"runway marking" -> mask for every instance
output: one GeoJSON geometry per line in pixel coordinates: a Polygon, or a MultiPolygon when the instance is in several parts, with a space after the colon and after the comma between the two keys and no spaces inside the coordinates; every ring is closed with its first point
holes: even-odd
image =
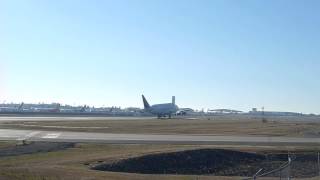
{"type": "Polygon", "coordinates": [[[103,129],[110,128],[105,126],[103,127],[93,127],[77,126],[45,126],[29,124],[9,124],[11,125],[15,125],[27,127],[35,127],[50,128],[54,128],[69,129],[103,129]]]}
{"type": "Polygon", "coordinates": [[[28,139],[40,133],[40,131],[36,131],[32,132],[22,137],[16,138],[18,139],[15,139],[19,141],[28,139]]]}
{"type": "Polygon", "coordinates": [[[44,136],[42,136],[42,138],[49,139],[53,139],[57,138],[62,134],[60,133],[49,133],[44,136]]]}

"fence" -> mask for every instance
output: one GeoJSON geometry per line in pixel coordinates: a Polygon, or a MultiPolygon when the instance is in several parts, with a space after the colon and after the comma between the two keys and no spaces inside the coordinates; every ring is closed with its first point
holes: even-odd
{"type": "MultiPolygon", "coordinates": [[[[294,155],[288,155],[288,160],[277,168],[268,172],[260,173],[263,172],[263,168],[262,168],[256,173],[252,176],[253,177],[242,179],[245,180],[256,180],[261,179],[264,177],[273,177],[277,178],[281,180],[290,180],[295,177],[294,176],[292,172],[291,173],[293,164],[297,157],[294,155]]],[[[316,160],[316,165],[314,166],[312,170],[314,170],[313,173],[314,176],[320,176],[320,153],[317,153],[314,157],[315,162],[316,160]]],[[[305,157],[301,156],[300,159],[304,158],[305,157]]]]}

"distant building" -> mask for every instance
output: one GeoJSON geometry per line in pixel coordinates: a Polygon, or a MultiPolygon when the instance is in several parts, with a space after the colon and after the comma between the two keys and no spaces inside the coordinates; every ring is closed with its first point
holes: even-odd
{"type": "Polygon", "coordinates": [[[288,112],[272,111],[258,111],[257,108],[253,108],[252,111],[249,112],[249,114],[254,115],[258,115],[273,116],[299,116],[303,115],[302,113],[292,112],[288,112]]]}
{"type": "Polygon", "coordinates": [[[242,111],[235,110],[229,109],[209,109],[208,112],[210,114],[235,114],[242,113],[242,111]]]}

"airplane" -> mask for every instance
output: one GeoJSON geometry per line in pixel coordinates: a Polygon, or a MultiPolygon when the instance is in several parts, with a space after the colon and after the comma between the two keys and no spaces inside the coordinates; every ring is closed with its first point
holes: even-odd
{"type": "Polygon", "coordinates": [[[23,102],[17,107],[18,106],[12,107],[0,107],[0,112],[22,112],[23,111],[23,107],[24,103],[23,102]]]}
{"type": "Polygon", "coordinates": [[[88,106],[84,105],[85,106],[74,108],[75,107],[66,106],[62,108],[60,108],[60,112],[65,113],[78,113],[78,112],[82,113],[86,112],[87,108],[89,108],[88,106]]]}
{"type": "Polygon", "coordinates": [[[60,105],[58,102],[55,106],[57,107],[48,107],[44,108],[44,107],[37,108],[33,108],[31,109],[35,112],[48,113],[56,113],[60,112],[60,105]]]}
{"type": "Polygon", "coordinates": [[[194,112],[194,110],[190,108],[180,108],[176,113],[176,115],[181,116],[185,116],[186,115],[194,112]]]}
{"type": "Polygon", "coordinates": [[[175,103],[175,96],[172,96],[172,102],[170,103],[161,104],[157,104],[150,106],[143,94],[142,96],[144,107],[144,111],[149,112],[149,113],[157,115],[158,119],[159,118],[167,116],[168,116],[170,120],[171,117],[173,113],[174,115],[179,109],[177,105],[175,103]]]}
{"type": "Polygon", "coordinates": [[[85,105],[80,109],[80,112],[85,112],[88,107],[85,105]]]}

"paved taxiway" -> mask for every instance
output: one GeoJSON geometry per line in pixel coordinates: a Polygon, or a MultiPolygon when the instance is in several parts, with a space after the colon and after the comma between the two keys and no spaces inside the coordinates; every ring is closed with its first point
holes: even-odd
{"type": "Polygon", "coordinates": [[[59,117],[37,117],[1,117],[0,115],[0,122],[20,121],[75,121],[73,120],[81,121],[100,120],[136,120],[153,119],[157,119],[153,117],[67,117],[63,116],[59,117]]]}
{"type": "MultiPolygon", "coordinates": [[[[79,117],[81,116],[77,117],[73,116],[74,117],[68,117],[64,116],[58,117],[54,116],[54,117],[13,117],[7,117],[3,116],[2,118],[0,115],[0,122],[14,122],[31,121],[35,122],[44,121],[91,121],[102,120],[100,121],[107,120],[147,120],[158,119],[155,117],[112,117],[113,116],[107,117],[79,117]]],[[[200,118],[188,117],[181,117],[178,119],[191,120],[196,120],[200,118]]]]}
{"type": "Polygon", "coordinates": [[[219,144],[228,145],[226,144],[235,145],[271,145],[284,145],[282,146],[291,145],[301,146],[307,145],[311,145],[320,146],[320,138],[304,138],[282,137],[275,137],[247,136],[249,137],[241,136],[215,136],[193,135],[168,135],[134,134],[118,134],[96,133],[71,132],[57,131],[43,131],[21,130],[4,129],[0,129],[0,140],[15,140],[19,141],[23,140],[38,141],[68,142],[97,142],[101,143],[132,144],[203,144],[212,145],[219,144]]]}
{"type": "MultiPolygon", "coordinates": [[[[0,122],[12,122],[17,121],[15,122],[24,121],[76,121],[107,120],[143,120],[158,119],[155,117],[140,117],[136,116],[130,117],[108,116],[107,117],[91,116],[38,116],[0,116],[0,122]]],[[[274,121],[283,122],[288,122],[307,123],[319,123],[320,121],[320,117],[297,118],[287,118],[279,117],[274,119],[274,121]]],[[[194,117],[192,116],[184,116],[182,117],[174,118],[172,119],[191,120],[206,120],[209,118],[205,116],[194,117]]],[[[214,115],[211,119],[218,122],[219,118],[214,118],[214,115]]],[[[244,114],[244,119],[239,118],[239,121],[244,120],[249,120],[247,119],[244,114]]],[[[223,118],[219,120],[226,120],[223,118]]]]}

